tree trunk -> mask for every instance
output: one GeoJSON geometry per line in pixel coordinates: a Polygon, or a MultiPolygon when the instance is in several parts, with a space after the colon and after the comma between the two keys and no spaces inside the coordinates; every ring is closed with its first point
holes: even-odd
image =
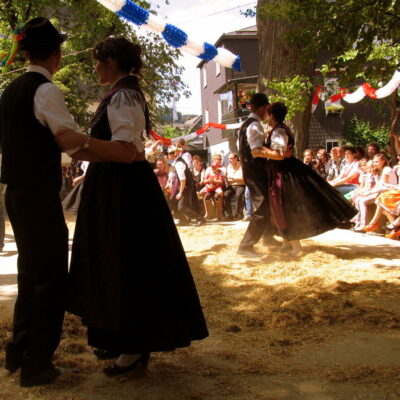
{"type": "MultiPolygon", "coordinates": [[[[308,77],[312,80],[315,64],[314,60],[306,65],[301,59],[302,48],[301,43],[290,42],[284,39],[284,36],[290,32],[291,27],[287,22],[274,19],[268,17],[261,19],[258,12],[257,17],[257,24],[259,39],[260,63],[258,85],[258,91],[266,93],[268,96],[273,92],[265,85],[265,80],[271,80],[275,78],[283,79],[297,75],[302,75],[308,77]]],[[[312,93],[310,93],[308,105],[304,111],[296,114],[289,124],[292,129],[296,139],[296,153],[297,157],[301,157],[303,150],[308,146],[309,138],[309,128],[311,117],[311,109],[312,93]]],[[[264,5],[281,1],[279,0],[258,0],[258,9],[264,5]]]]}
{"type": "MultiPolygon", "coordinates": [[[[400,116],[400,112],[399,101],[397,91],[392,94],[392,100],[390,104],[391,116],[390,133],[395,133],[396,135],[398,131],[398,127],[400,116]]],[[[396,147],[396,142],[391,135],[389,142],[388,150],[390,154],[392,161],[393,159],[395,164],[397,161],[397,155],[400,154],[400,149],[396,147]]]]}

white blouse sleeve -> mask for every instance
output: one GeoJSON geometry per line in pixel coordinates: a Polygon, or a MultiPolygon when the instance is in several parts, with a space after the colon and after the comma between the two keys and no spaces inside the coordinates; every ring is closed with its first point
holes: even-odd
{"type": "Polygon", "coordinates": [[[146,124],[144,111],[141,100],[138,93],[132,90],[125,89],[117,92],[112,98],[107,110],[107,114],[112,134],[111,141],[122,141],[131,143],[135,145],[139,151],[144,151],[144,144],[142,138],[142,134],[145,129],[146,124]]]}
{"type": "Polygon", "coordinates": [[[288,140],[288,136],[284,129],[280,128],[276,128],[271,134],[271,144],[270,148],[275,151],[279,151],[281,155],[284,155],[287,149],[288,140]]]}

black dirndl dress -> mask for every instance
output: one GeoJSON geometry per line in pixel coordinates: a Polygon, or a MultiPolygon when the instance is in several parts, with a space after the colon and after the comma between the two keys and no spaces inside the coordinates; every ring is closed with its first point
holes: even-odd
{"type": "MultiPolygon", "coordinates": [[[[79,316],[88,328],[88,341],[90,346],[122,353],[140,353],[172,350],[176,348],[189,346],[193,340],[201,340],[209,335],[196,289],[181,241],[157,178],[148,162],[144,161],[127,164],[112,162],[90,163],[85,177],[75,231],[69,280],[70,285],[67,311],[79,316]]],[[[101,103],[93,121],[92,136],[109,141],[111,136],[106,110],[113,94],[121,88],[136,89],[135,78],[129,77],[121,80],[109,95],[101,103]]]]}
{"type": "MultiPolygon", "coordinates": [[[[294,157],[290,157],[280,161],[274,160],[268,160],[266,164],[268,196],[272,222],[277,228],[280,235],[287,240],[298,240],[315,236],[344,225],[357,214],[357,210],[334,188],[309,167],[294,157]]],[[[290,130],[285,124],[275,127],[284,129],[289,138],[288,145],[294,147],[294,137],[290,130]]],[[[271,148],[272,132],[266,142],[266,147],[271,148]]]]}

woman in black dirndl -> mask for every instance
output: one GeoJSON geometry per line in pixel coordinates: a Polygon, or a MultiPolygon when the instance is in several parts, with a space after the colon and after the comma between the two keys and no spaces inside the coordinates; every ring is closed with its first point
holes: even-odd
{"type": "Polygon", "coordinates": [[[301,250],[300,239],[311,237],[341,226],[352,218],[357,212],[341,194],[310,168],[300,161],[293,157],[290,151],[294,146],[295,142],[294,137],[289,127],[283,123],[287,113],[287,107],[282,103],[272,103],[268,109],[268,124],[272,129],[269,133],[264,147],[254,150],[254,156],[268,158],[266,165],[268,196],[272,222],[276,227],[284,242],[289,241],[292,248],[291,253],[296,256],[301,250]]]}
{"type": "Polygon", "coordinates": [[[97,62],[96,68],[101,84],[113,83],[112,88],[101,102],[93,119],[90,139],[83,140],[82,135],[69,131],[61,132],[57,139],[62,147],[74,148],[83,144],[84,149],[75,153],[74,157],[91,161],[85,177],[75,231],[70,272],[70,292],[67,310],[82,318],[82,323],[88,327],[88,344],[97,349],[96,354],[102,358],[118,358],[114,364],[103,371],[110,376],[128,372],[141,364],[146,366],[150,352],[169,351],[190,345],[192,340],[201,340],[209,335],[196,289],[180,239],[164,196],[153,170],[144,158],[142,133],[145,128],[149,130],[149,113],[137,77],[130,75],[131,70],[138,74],[141,68],[140,47],[124,39],[108,39],[94,47],[94,57],[97,62]]]}

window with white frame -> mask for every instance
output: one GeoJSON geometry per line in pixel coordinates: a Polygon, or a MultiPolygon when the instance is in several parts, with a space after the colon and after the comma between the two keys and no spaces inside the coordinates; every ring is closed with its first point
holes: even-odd
{"type": "Polygon", "coordinates": [[[342,140],[340,139],[326,139],[326,149],[328,153],[330,152],[333,147],[340,147],[342,144],[342,140]]]}
{"type": "Polygon", "coordinates": [[[222,121],[222,102],[219,98],[217,106],[218,123],[221,123],[222,121]]]}
{"type": "Polygon", "coordinates": [[[219,76],[221,72],[221,65],[218,63],[216,63],[216,76],[219,76]]]}
{"type": "Polygon", "coordinates": [[[207,75],[206,64],[204,64],[203,69],[203,86],[204,88],[207,87],[207,75]]]}

